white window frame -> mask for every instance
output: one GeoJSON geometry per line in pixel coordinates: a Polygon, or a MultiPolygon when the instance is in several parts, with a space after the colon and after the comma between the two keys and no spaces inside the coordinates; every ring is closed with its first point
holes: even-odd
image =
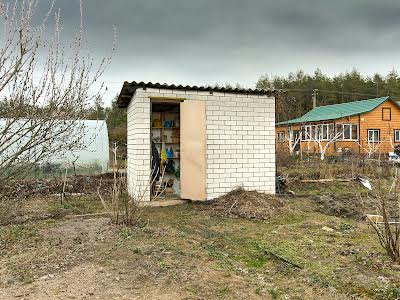
{"type": "Polygon", "coordinates": [[[304,128],[304,137],[303,141],[308,141],[317,137],[318,131],[318,125],[305,125],[304,128]],[[312,136],[312,134],[314,131],[314,136],[312,136]]]}
{"type": "Polygon", "coordinates": [[[399,129],[395,129],[397,130],[394,130],[394,142],[400,142],[400,131],[399,129]],[[396,139],[396,135],[397,133],[397,137],[396,139]]]}
{"type": "Polygon", "coordinates": [[[350,124],[342,124],[342,136],[343,140],[352,140],[352,125],[350,124]],[[347,139],[345,133],[345,128],[348,127],[349,129],[349,136],[347,139]]]}
{"type": "Polygon", "coordinates": [[[304,125],[304,136],[302,133],[302,140],[305,141],[309,141],[310,139],[310,134],[308,133],[311,133],[311,125],[304,125]]]}
{"type": "Polygon", "coordinates": [[[357,141],[359,136],[359,131],[358,124],[355,124],[345,123],[343,124],[336,124],[336,126],[339,125],[341,128],[342,134],[340,138],[340,140],[347,141],[357,141]],[[350,135],[349,138],[346,138],[345,135],[345,130],[344,132],[345,127],[349,126],[349,131],[350,135]],[[355,138],[353,135],[353,130],[354,126],[356,129],[357,135],[355,138]]]}
{"type": "Polygon", "coordinates": [[[318,135],[321,133],[321,139],[319,139],[319,136],[318,136],[318,140],[324,141],[328,141],[329,139],[329,124],[321,124],[319,125],[318,126],[318,133],[317,133],[318,135]],[[326,135],[324,135],[324,130],[326,130],[326,135]]]}
{"type": "Polygon", "coordinates": [[[285,142],[285,131],[279,131],[278,134],[278,142],[285,142]]]}
{"type": "Polygon", "coordinates": [[[334,129],[333,123],[328,123],[324,124],[310,125],[305,125],[304,128],[304,137],[302,134],[302,141],[318,140],[323,141],[329,141],[330,137],[334,132],[331,132],[333,127],[333,131],[334,129]],[[321,140],[319,134],[322,133],[322,135],[321,140]],[[324,134],[324,130],[326,130],[326,135],[324,134]],[[313,132],[314,134],[315,135],[311,136],[313,132]]]}
{"type": "Polygon", "coordinates": [[[378,129],[369,129],[368,128],[367,133],[368,142],[372,142],[374,143],[378,142],[379,144],[380,140],[380,130],[378,129]],[[373,139],[373,138],[371,140],[370,136],[370,133],[372,133],[372,137],[375,137],[374,136],[373,132],[377,132],[378,134],[378,140],[373,139]]]}

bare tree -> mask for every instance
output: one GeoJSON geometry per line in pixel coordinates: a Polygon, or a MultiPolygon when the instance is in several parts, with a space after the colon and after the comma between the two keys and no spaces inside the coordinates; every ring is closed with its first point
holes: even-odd
{"type": "Polygon", "coordinates": [[[382,186],[377,190],[376,195],[375,207],[377,214],[371,215],[367,213],[366,218],[369,223],[374,229],[380,244],[384,249],[394,263],[400,264],[400,224],[399,220],[400,214],[400,195],[398,192],[399,188],[398,167],[393,168],[395,172],[392,184],[387,192],[382,186]],[[395,204],[392,208],[388,202],[393,199],[395,204]]]}
{"type": "Polygon", "coordinates": [[[126,161],[119,161],[117,157],[118,149],[118,143],[114,142],[112,145],[112,152],[114,157],[113,162],[113,184],[111,190],[111,197],[107,198],[102,195],[101,191],[102,179],[100,181],[98,188],[98,195],[104,208],[110,217],[113,224],[119,225],[134,226],[140,223],[141,217],[143,212],[144,204],[147,200],[148,195],[151,193],[153,202],[162,196],[167,186],[163,184],[164,180],[165,169],[162,165],[161,169],[153,168],[148,181],[142,185],[138,185],[134,187],[131,196],[123,193],[126,188],[126,177],[122,169],[126,167],[126,161]]]}
{"type": "Polygon", "coordinates": [[[387,139],[391,139],[390,134],[386,139],[377,141],[376,141],[366,138],[367,139],[363,139],[364,143],[356,142],[367,154],[368,158],[370,158],[376,153],[377,153],[383,144],[383,143],[387,141],[387,139]]]}
{"type": "Polygon", "coordinates": [[[291,128],[289,128],[288,132],[288,136],[285,135],[285,139],[288,141],[287,145],[289,149],[290,155],[293,156],[295,150],[300,143],[301,141],[301,131],[299,131],[300,133],[296,136],[291,128]]]}
{"type": "Polygon", "coordinates": [[[337,133],[332,133],[328,135],[328,139],[323,144],[323,140],[320,138],[316,141],[319,147],[320,151],[320,159],[323,160],[325,159],[325,156],[328,149],[331,144],[337,141],[343,136],[343,132],[335,132],[337,133]]]}
{"type": "Polygon", "coordinates": [[[66,152],[83,148],[82,137],[85,132],[85,127],[82,121],[89,106],[105,92],[104,84],[98,82],[112,56],[101,59],[97,64],[91,53],[86,51],[82,15],[82,2],[80,2],[81,21],[72,40],[62,40],[61,35],[60,10],[54,10],[54,1],[43,17],[38,16],[38,0],[16,1],[12,3],[0,0],[0,17],[3,22],[3,31],[0,52],[0,119],[0,177],[13,178],[25,173],[50,156],[62,157],[66,152]]]}
{"type": "MultiPolygon", "coordinates": [[[[333,124],[321,124],[315,126],[315,134],[314,132],[308,135],[308,140],[317,144],[319,148],[320,160],[324,160],[328,149],[331,144],[339,140],[343,137],[343,132],[342,130],[338,131],[335,131],[334,128],[333,124]],[[322,126],[326,126],[326,130],[324,130],[322,126]]],[[[308,146],[309,148],[309,143],[308,146]]]]}

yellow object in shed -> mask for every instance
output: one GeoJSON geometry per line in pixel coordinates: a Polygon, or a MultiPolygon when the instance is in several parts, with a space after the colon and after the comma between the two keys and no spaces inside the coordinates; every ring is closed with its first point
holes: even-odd
{"type": "Polygon", "coordinates": [[[161,128],[162,126],[161,120],[159,119],[155,119],[153,122],[153,127],[161,128]]]}
{"type": "Polygon", "coordinates": [[[166,143],[162,143],[161,156],[161,163],[163,163],[167,161],[166,149],[165,144],[166,143]]]}

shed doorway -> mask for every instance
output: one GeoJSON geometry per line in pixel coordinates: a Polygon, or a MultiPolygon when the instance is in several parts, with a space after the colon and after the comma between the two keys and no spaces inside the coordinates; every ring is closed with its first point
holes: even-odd
{"type": "Polygon", "coordinates": [[[164,102],[155,100],[151,102],[151,163],[151,171],[153,179],[152,193],[151,194],[152,200],[156,198],[160,200],[165,199],[180,199],[180,102],[172,101],[164,102]]]}
{"type": "Polygon", "coordinates": [[[153,178],[155,177],[151,195],[151,200],[157,198],[157,200],[174,200],[178,199],[193,200],[206,200],[206,120],[205,103],[202,101],[194,101],[186,102],[174,100],[151,100],[151,143],[152,147],[151,156],[151,165],[153,178]],[[159,168],[159,173],[153,171],[159,168]]]}

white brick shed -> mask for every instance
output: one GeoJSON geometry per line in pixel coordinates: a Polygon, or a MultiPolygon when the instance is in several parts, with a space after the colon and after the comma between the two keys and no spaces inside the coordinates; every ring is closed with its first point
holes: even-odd
{"type": "Polygon", "coordinates": [[[118,98],[118,105],[128,109],[127,148],[127,169],[128,191],[131,196],[144,193],[144,199],[150,201],[152,197],[152,190],[148,188],[152,170],[153,145],[157,145],[157,153],[170,155],[165,164],[172,159],[170,176],[166,179],[174,189],[172,194],[177,198],[195,200],[203,200],[216,198],[238,187],[273,194],[275,193],[275,91],[203,87],[131,82],[125,82],[118,98]]]}

